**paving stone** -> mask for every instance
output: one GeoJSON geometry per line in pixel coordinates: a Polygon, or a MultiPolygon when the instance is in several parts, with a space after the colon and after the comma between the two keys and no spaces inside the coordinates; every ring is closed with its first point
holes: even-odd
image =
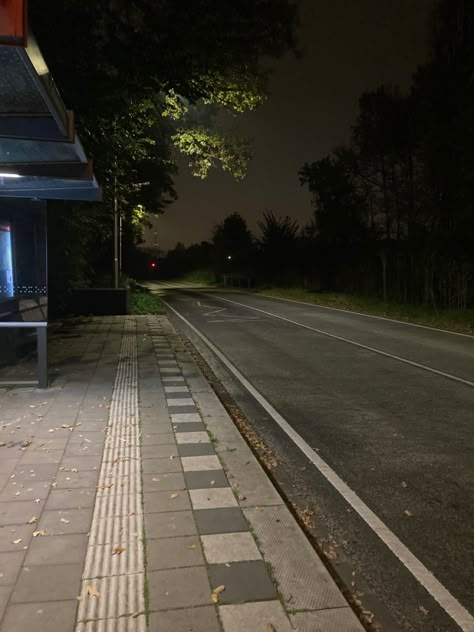
{"type": "Polygon", "coordinates": [[[177,434],[183,432],[187,433],[188,432],[206,432],[206,428],[202,422],[187,422],[183,423],[179,422],[178,423],[174,422],[173,425],[174,430],[177,434]]]}
{"type": "Polygon", "coordinates": [[[215,455],[215,451],[213,446],[210,442],[209,444],[178,444],[178,452],[181,457],[186,456],[194,456],[211,455],[215,455]]]}
{"type": "Polygon", "coordinates": [[[178,456],[178,452],[176,444],[168,445],[156,445],[150,446],[144,445],[141,449],[142,459],[150,458],[164,458],[172,456],[178,456]]]}
{"type": "Polygon", "coordinates": [[[200,414],[196,412],[190,413],[178,413],[170,415],[172,424],[187,423],[202,423],[202,420],[200,414]]]}
{"type": "Polygon", "coordinates": [[[15,500],[17,501],[5,502],[0,503],[0,524],[7,525],[26,524],[29,519],[34,515],[36,515],[42,510],[35,501],[23,501],[15,500]]]}
{"type": "Polygon", "coordinates": [[[51,451],[39,452],[32,451],[30,452],[24,452],[20,462],[21,465],[46,463],[51,464],[56,463],[60,463],[63,456],[63,450],[49,450],[51,451]]]}
{"type": "Polygon", "coordinates": [[[56,474],[58,470],[58,464],[36,464],[32,465],[19,465],[12,471],[15,476],[15,480],[20,481],[28,480],[45,481],[50,481],[56,474]]]}
{"type": "Polygon", "coordinates": [[[195,489],[216,488],[229,487],[229,482],[223,470],[211,470],[209,471],[185,472],[184,475],[187,489],[195,489]]]}
{"type": "Polygon", "coordinates": [[[261,555],[250,532],[238,532],[234,533],[207,535],[202,535],[201,539],[203,546],[206,559],[209,564],[218,564],[230,562],[235,562],[255,560],[261,560],[261,555]]]}
{"type": "Polygon", "coordinates": [[[210,443],[210,439],[208,433],[204,431],[198,432],[189,432],[177,432],[176,438],[177,444],[186,444],[191,443],[195,444],[204,443],[210,443]]]}
{"type": "Polygon", "coordinates": [[[65,510],[43,511],[37,527],[38,530],[44,530],[49,535],[76,534],[88,534],[90,530],[92,515],[92,508],[86,509],[73,509],[65,510]]]}
{"type": "MultiPolygon", "coordinates": [[[[294,632],[281,604],[279,601],[265,601],[267,602],[250,603],[235,605],[228,605],[219,607],[219,612],[223,626],[225,632],[240,632],[250,630],[253,632],[268,632],[271,626],[279,632],[294,632]]],[[[312,629],[307,632],[316,632],[316,630],[312,629]]],[[[301,628],[296,628],[299,632],[301,628]]]]}
{"type": "MultiPolygon", "coordinates": [[[[33,531],[37,529],[36,525],[31,525],[24,524],[20,525],[12,525],[6,526],[2,525],[0,528],[0,555],[9,552],[16,552],[19,550],[19,546],[28,546],[31,539],[33,531]],[[21,538],[21,544],[14,544],[13,542],[21,538]]],[[[30,518],[34,515],[32,511],[30,518]]]]}
{"type": "Polygon", "coordinates": [[[193,472],[199,471],[218,470],[222,470],[222,466],[220,461],[217,456],[213,455],[204,455],[206,456],[181,457],[182,465],[184,471],[193,472]]]}
{"type": "Polygon", "coordinates": [[[69,601],[36,603],[26,604],[13,604],[8,607],[6,611],[2,626],[0,626],[0,632],[38,632],[42,631],[53,632],[73,632],[74,628],[75,614],[77,607],[77,600],[71,600],[69,601]]]}
{"type": "Polygon", "coordinates": [[[220,632],[220,628],[214,607],[208,606],[185,609],[181,609],[173,611],[165,611],[150,614],[150,632],[220,632]]]}
{"type": "Polygon", "coordinates": [[[15,469],[19,462],[20,458],[19,456],[14,458],[4,458],[4,451],[2,448],[2,458],[0,458],[0,474],[11,474],[15,469]]]}
{"type": "Polygon", "coordinates": [[[159,513],[171,511],[176,511],[191,510],[191,505],[187,491],[167,491],[163,492],[144,492],[144,507],[146,513],[159,513]],[[177,496],[172,498],[176,492],[177,496]]]}
{"type": "Polygon", "coordinates": [[[172,385],[164,386],[164,391],[167,395],[169,393],[178,394],[185,393],[189,396],[190,391],[188,387],[184,384],[180,385],[172,385]]]}
{"type": "Polygon", "coordinates": [[[225,564],[209,565],[208,571],[211,584],[213,588],[221,585],[225,585],[225,590],[219,596],[219,601],[222,605],[229,604],[243,603],[250,601],[264,601],[273,600],[277,598],[276,590],[269,576],[264,561],[246,561],[231,563],[229,567],[225,564]]]}
{"type": "MultiPolygon", "coordinates": [[[[0,622],[4,613],[11,594],[12,587],[8,586],[0,587],[0,622]]],[[[7,628],[1,627],[0,632],[12,632],[7,628]]]]}
{"type": "Polygon", "coordinates": [[[162,382],[169,384],[169,383],[178,382],[183,382],[185,381],[184,377],[180,376],[176,377],[169,376],[165,376],[161,378],[162,382]]]}
{"type": "Polygon", "coordinates": [[[249,525],[242,511],[237,507],[217,509],[208,509],[198,510],[194,512],[194,516],[198,532],[202,535],[220,533],[231,533],[249,530],[249,525]]]}
{"type": "Polygon", "coordinates": [[[239,506],[231,488],[222,488],[218,489],[211,488],[207,489],[189,490],[192,505],[194,510],[203,509],[213,509],[239,506]]]}
{"type": "Polygon", "coordinates": [[[78,457],[80,458],[90,456],[101,456],[105,445],[100,444],[74,443],[67,446],[64,453],[64,458],[74,457],[78,457]]]}
{"type": "Polygon", "coordinates": [[[64,456],[61,462],[61,466],[67,468],[75,468],[82,471],[89,470],[95,470],[99,469],[101,463],[102,457],[101,455],[91,456],[86,456],[82,455],[80,456],[64,456]]]}
{"type": "Polygon", "coordinates": [[[0,502],[17,500],[26,501],[33,501],[37,498],[44,500],[48,495],[51,487],[49,482],[32,480],[34,481],[16,481],[15,479],[11,479],[0,494],[0,502]]]}
{"type": "Polygon", "coordinates": [[[148,574],[148,580],[150,599],[150,611],[190,607],[211,604],[211,592],[209,582],[206,571],[204,567],[192,567],[190,568],[153,571],[148,574]]]}
{"type": "Polygon", "coordinates": [[[59,535],[53,536],[49,535],[37,537],[32,540],[25,559],[25,566],[41,565],[46,563],[53,564],[69,564],[82,563],[85,557],[88,537],[83,534],[72,534],[70,535],[59,535]]]}
{"type": "Polygon", "coordinates": [[[163,445],[176,445],[176,440],[174,434],[170,426],[170,432],[166,433],[157,434],[153,435],[153,439],[151,440],[142,441],[142,458],[154,457],[153,450],[154,446],[163,445]]]}
{"type": "Polygon", "coordinates": [[[181,462],[179,458],[170,459],[168,458],[156,458],[152,459],[143,459],[142,464],[142,470],[144,474],[152,474],[171,473],[182,472],[181,462]]]}
{"type": "Polygon", "coordinates": [[[76,488],[96,488],[99,477],[99,470],[85,470],[87,471],[69,472],[60,472],[57,474],[55,482],[57,483],[56,488],[61,489],[65,488],[69,489],[76,488]]]}
{"type": "Polygon", "coordinates": [[[290,616],[294,628],[301,632],[339,632],[342,630],[345,632],[363,632],[364,628],[357,619],[354,613],[348,606],[344,608],[337,608],[312,612],[298,613],[290,616]]]}
{"type": "Polygon", "coordinates": [[[75,600],[79,592],[83,563],[79,564],[42,565],[23,568],[21,572],[11,597],[11,603],[54,601],[59,601],[72,599],[75,600]],[[44,581],[48,577],[51,581],[44,581]]]}
{"type": "Polygon", "coordinates": [[[197,533],[192,512],[188,511],[180,511],[176,512],[169,512],[145,514],[145,532],[147,538],[165,538],[196,535],[197,533]]]}
{"type": "Polygon", "coordinates": [[[173,428],[170,421],[164,422],[158,422],[152,425],[148,424],[144,425],[141,425],[142,432],[141,439],[143,445],[157,445],[153,442],[162,434],[167,434],[173,432],[173,428]]]}
{"type": "Polygon", "coordinates": [[[143,492],[167,491],[184,490],[185,486],[184,478],[182,473],[164,473],[162,474],[144,474],[142,478],[143,482],[143,492]]]}
{"type": "Polygon", "coordinates": [[[279,586],[279,590],[289,607],[298,610],[315,610],[342,607],[348,605],[325,566],[295,521],[287,506],[260,507],[258,512],[255,508],[243,510],[258,540],[261,551],[267,561],[272,564],[274,575],[279,586]]]}
{"type": "Polygon", "coordinates": [[[179,537],[155,539],[147,539],[147,572],[157,570],[204,565],[205,563],[198,537],[192,536],[190,537],[179,537]]]}
{"type": "Polygon", "coordinates": [[[70,439],[69,441],[70,445],[80,443],[89,443],[93,445],[97,445],[98,444],[103,445],[105,441],[105,433],[101,432],[82,432],[80,428],[71,433],[70,439]]]}
{"type": "Polygon", "coordinates": [[[168,411],[170,415],[192,413],[197,413],[197,409],[195,406],[191,405],[174,405],[172,406],[168,406],[168,411]]]}
{"type": "Polygon", "coordinates": [[[0,563],[0,586],[13,585],[15,583],[25,556],[25,550],[21,550],[17,552],[2,553],[0,563]]]}
{"type": "Polygon", "coordinates": [[[81,489],[56,489],[52,490],[46,502],[45,509],[50,510],[61,509],[83,509],[93,507],[97,490],[92,490],[89,488],[83,488],[81,489]]]}

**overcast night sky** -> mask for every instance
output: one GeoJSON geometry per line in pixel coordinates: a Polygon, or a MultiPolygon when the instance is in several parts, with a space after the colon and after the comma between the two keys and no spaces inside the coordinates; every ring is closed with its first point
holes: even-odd
{"type": "Polygon", "coordinates": [[[235,119],[234,124],[240,133],[251,138],[253,156],[247,176],[243,182],[237,183],[229,176],[215,170],[203,181],[192,176],[183,160],[176,182],[179,199],[157,220],[147,239],[148,243],[158,241],[159,248],[166,251],[180,241],[187,245],[210,238],[213,226],[233,211],[240,213],[255,233],[262,210],[270,208],[278,215],[290,215],[303,224],[311,217],[310,194],[299,185],[297,173],[304,162],[317,160],[348,139],[357,113],[358,99],[362,92],[374,89],[382,83],[396,85],[406,89],[417,66],[426,60],[429,38],[430,14],[434,0],[303,0],[300,13],[300,46],[303,52],[302,60],[289,56],[277,62],[270,83],[269,100],[255,112],[235,119]]]}

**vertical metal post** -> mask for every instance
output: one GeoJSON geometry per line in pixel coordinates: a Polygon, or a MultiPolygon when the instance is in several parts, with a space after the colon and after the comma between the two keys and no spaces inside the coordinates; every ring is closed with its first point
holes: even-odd
{"type": "Polygon", "coordinates": [[[47,339],[47,327],[37,327],[37,348],[38,370],[38,382],[39,388],[48,388],[48,362],[47,339]]]}
{"type": "Polygon", "coordinates": [[[118,209],[117,186],[117,178],[115,175],[114,182],[114,231],[113,235],[114,245],[114,287],[117,288],[119,287],[119,216],[118,209]]]}

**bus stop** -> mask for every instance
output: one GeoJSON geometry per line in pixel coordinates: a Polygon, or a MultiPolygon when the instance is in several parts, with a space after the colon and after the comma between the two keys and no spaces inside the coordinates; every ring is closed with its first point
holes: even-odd
{"type": "Polygon", "coordinates": [[[101,197],[101,192],[93,173],[92,166],[75,131],[73,114],[64,104],[33,34],[27,29],[27,1],[0,0],[0,365],[14,365],[32,336],[36,335],[37,359],[37,375],[35,380],[8,380],[8,384],[39,385],[42,389],[48,386],[47,339],[48,315],[47,230],[47,200],[98,201],[101,197]]]}

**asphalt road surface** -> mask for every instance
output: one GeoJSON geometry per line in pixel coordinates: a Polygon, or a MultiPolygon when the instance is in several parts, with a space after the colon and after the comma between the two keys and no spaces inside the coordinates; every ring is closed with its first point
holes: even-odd
{"type": "Polygon", "coordinates": [[[174,324],[188,335],[272,451],[278,463],[274,476],[292,503],[308,512],[316,539],[333,557],[333,567],[366,609],[373,611],[385,631],[473,632],[474,621],[474,338],[362,315],[231,291],[167,289],[163,292],[174,324]]]}

